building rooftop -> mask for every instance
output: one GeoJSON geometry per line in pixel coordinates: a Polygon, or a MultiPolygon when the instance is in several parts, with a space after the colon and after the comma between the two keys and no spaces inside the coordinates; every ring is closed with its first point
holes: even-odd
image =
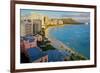
{"type": "Polygon", "coordinates": [[[63,51],[59,50],[61,51],[57,50],[49,50],[46,52],[48,55],[48,61],[50,62],[63,61],[64,61],[64,58],[69,55],[68,54],[66,51],[63,51]]]}
{"type": "Polygon", "coordinates": [[[23,36],[23,40],[25,40],[25,41],[29,40],[29,42],[33,42],[35,39],[32,37],[34,36],[28,35],[24,37],[23,36]]]}
{"type": "Polygon", "coordinates": [[[34,62],[36,60],[41,58],[42,57],[48,55],[46,53],[41,51],[37,48],[31,48],[27,50],[28,56],[29,56],[30,62],[34,62]]]}
{"type": "Polygon", "coordinates": [[[48,62],[55,62],[60,61],[64,61],[64,58],[68,56],[69,56],[67,52],[65,51],[63,51],[59,50],[61,51],[57,50],[49,50],[44,52],[39,50],[38,48],[31,48],[27,50],[30,61],[30,62],[34,62],[35,60],[39,59],[44,56],[48,55],[48,62]]]}

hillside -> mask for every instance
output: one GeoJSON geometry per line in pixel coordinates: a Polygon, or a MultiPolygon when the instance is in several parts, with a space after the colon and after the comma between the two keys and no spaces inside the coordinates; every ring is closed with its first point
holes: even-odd
{"type": "Polygon", "coordinates": [[[75,20],[76,19],[68,18],[62,18],[64,19],[60,19],[62,20],[64,24],[78,24],[81,23],[75,20]]]}

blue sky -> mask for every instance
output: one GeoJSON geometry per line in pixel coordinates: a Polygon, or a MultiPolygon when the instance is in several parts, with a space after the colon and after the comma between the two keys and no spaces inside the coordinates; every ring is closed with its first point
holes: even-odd
{"type": "Polygon", "coordinates": [[[77,20],[77,21],[84,22],[90,22],[90,13],[88,12],[78,12],[64,11],[52,11],[48,10],[50,11],[46,10],[41,10],[27,9],[21,9],[21,16],[23,16],[30,15],[34,13],[35,15],[35,13],[38,14],[46,15],[50,17],[51,18],[73,18],[77,20]]]}

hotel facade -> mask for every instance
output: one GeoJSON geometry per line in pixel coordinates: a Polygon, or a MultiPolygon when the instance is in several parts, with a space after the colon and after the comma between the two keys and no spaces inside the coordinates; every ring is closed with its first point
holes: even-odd
{"type": "Polygon", "coordinates": [[[42,30],[43,27],[44,29],[49,25],[59,25],[63,24],[63,21],[59,19],[54,18],[56,19],[50,18],[47,16],[39,14],[30,14],[32,15],[25,16],[21,16],[21,21],[20,30],[21,36],[30,35],[32,35],[36,34],[42,30]]]}
{"type": "Polygon", "coordinates": [[[45,25],[46,18],[47,17],[42,15],[36,14],[31,14],[33,15],[26,16],[22,16],[21,19],[20,30],[21,36],[30,35],[28,34],[32,35],[37,33],[37,32],[41,31],[42,28],[45,28],[46,24],[45,25]]]}

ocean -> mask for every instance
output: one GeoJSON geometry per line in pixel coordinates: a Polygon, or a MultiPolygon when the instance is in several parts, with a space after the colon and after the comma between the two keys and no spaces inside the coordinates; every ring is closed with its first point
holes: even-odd
{"type": "Polygon", "coordinates": [[[67,25],[55,27],[50,28],[48,34],[49,32],[49,35],[58,40],[62,42],[69,47],[73,49],[77,52],[83,55],[89,59],[90,59],[90,24],[86,25],[85,24],[81,24],[75,25],[77,24],[73,25],[75,24],[69,25],[71,24],[67,25]]]}

